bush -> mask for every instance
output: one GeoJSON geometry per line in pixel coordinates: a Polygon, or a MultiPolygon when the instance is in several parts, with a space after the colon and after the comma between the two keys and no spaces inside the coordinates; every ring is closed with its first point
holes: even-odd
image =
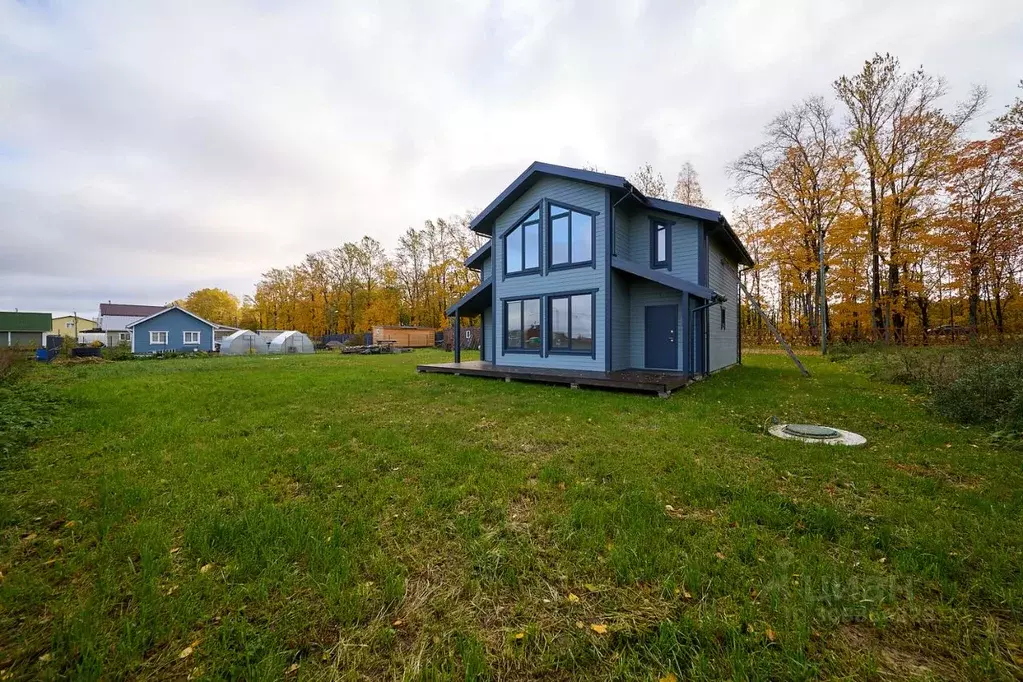
{"type": "Polygon", "coordinates": [[[832,357],[832,361],[848,361],[850,365],[876,379],[909,386],[930,395],[932,409],[952,421],[965,424],[987,424],[997,426],[1004,434],[1023,435],[1023,346],[981,347],[937,347],[908,349],[869,345],[865,347],[846,348],[832,357]]]}
{"type": "Polygon", "coordinates": [[[13,381],[26,371],[30,363],[30,358],[25,352],[10,348],[0,348],[0,385],[13,383],[13,381]]]}

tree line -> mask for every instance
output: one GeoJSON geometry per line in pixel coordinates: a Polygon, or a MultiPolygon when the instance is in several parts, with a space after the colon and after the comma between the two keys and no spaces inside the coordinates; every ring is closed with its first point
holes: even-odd
{"type": "MultiPolygon", "coordinates": [[[[741,274],[745,285],[787,336],[807,344],[818,344],[823,330],[832,339],[905,343],[948,334],[1006,336],[1023,330],[1020,296],[1023,249],[1023,102],[1019,97],[987,125],[988,136],[971,140],[967,128],[983,110],[988,94],[976,86],[964,100],[945,109],[946,82],[922,69],[906,71],[895,56],[875,55],[858,73],[836,79],[828,96],[813,95],[777,115],[764,129],[762,142],[729,165],[734,197],[750,200],[733,221],[757,264],[741,274]]],[[[749,341],[766,341],[765,329],[748,306],[743,317],[749,341]]]]}

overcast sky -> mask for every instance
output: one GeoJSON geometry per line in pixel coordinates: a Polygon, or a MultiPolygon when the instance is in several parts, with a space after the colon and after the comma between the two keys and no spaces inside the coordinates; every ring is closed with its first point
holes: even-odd
{"type": "Polygon", "coordinates": [[[594,164],[614,174],[629,175],[646,160],[662,171],[669,185],[683,160],[694,163],[713,207],[730,213],[726,164],[759,141],[762,126],[775,114],[809,94],[829,94],[833,79],[854,72],[877,50],[947,78],[951,102],[976,83],[988,86],[991,97],[977,133],[1015,97],[1023,71],[1023,2],[986,0],[846,2],[664,1],[495,2],[179,1],[0,0],[0,309],[95,312],[100,301],[161,304],[208,285],[247,295],[263,270],[298,262],[304,254],[372,234],[390,251],[402,231],[425,220],[484,206],[533,160],[572,165],[594,164]]]}

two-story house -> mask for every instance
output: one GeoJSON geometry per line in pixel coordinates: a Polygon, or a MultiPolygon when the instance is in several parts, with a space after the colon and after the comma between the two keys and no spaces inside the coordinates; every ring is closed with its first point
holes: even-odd
{"type": "Polygon", "coordinates": [[[686,377],[712,372],[739,363],[738,267],[753,265],[750,255],[722,215],[716,211],[644,196],[623,177],[535,162],[474,219],[469,227],[490,240],[466,261],[466,266],[481,271],[481,283],[448,310],[457,327],[460,317],[482,316],[483,338],[480,363],[461,363],[459,346],[455,346],[455,363],[420,367],[429,371],[571,381],[573,376],[590,379],[673,373],[686,377]]]}

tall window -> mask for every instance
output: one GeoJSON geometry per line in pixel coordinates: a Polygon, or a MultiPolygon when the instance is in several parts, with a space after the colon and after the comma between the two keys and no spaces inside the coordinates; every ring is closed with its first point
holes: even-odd
{"type": "Polygon", "coordinates": [[[569,352],[592,353],[593,349],[594,313],[594,298],[592,293],[565,296],[550,297],[549,325],[550,351],[554,353],[559,352],[569,352]]]}
{"type": "Polygon", "coordinates": [[[671,240],[671,222],[651,219],[650,226],[650,255],[652,268],[670,268],[671,240]]]}
{"type": "Polygon", "coordinates": [[[720,310],[720,329],[725,331],[726,327],[726,312],[723,305],[720,310]]]}
{"type": "Polygon", "coordinates": [[[540,311],[541,307],[539,298],[506,301],[504,310],[505,316],[505,350],[528,352],[539,352],[541,345],[540,311]]]}
{"type": "Polygon", "coordinates": [[[594,215],[563,207],[552,203],[550,207],[550,267],[566,267],[590,263],[593,258],[593,251],[595,220],[594,215]]]}
{"type": "Polygon", "coordinates": [[[505,274],[521,274],[538,271],[539,264],[540,211],[538,207],[518,224],[504,235],[505,255],[505,274]]]}
{"type": "Polygon", "coordinates": [[[150,344],[155,345],[167,345],[167,331],[149,331],[150,339],[150,344]]]}

